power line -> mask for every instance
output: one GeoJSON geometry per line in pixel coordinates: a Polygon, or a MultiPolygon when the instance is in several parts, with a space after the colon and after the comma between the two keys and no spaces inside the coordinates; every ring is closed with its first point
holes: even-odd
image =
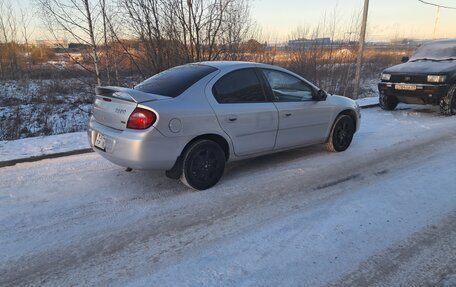
{"type": "Polygon", "coordinates": [[[437,7],[436,17],[435,19],[434,28],[433,37],[436,38],[437,29],[439,21],[440,15],[440,10],[441,8],[445,9],[449,9],[456,10],[456,7],[445,6],[438,4],[433,3],[421,0],[417,0],[420,2],[424,4],[429,5],[436,7],[437,7]]]}
{"type": "Polygon", "coordinates": [[[420,2],[424,4],[425,4],[437,7],[439,8],[450,9],[456,10],[456,7],[446,6],[441,5],[425,1],[421,0],[417,0],[420,2]]]}

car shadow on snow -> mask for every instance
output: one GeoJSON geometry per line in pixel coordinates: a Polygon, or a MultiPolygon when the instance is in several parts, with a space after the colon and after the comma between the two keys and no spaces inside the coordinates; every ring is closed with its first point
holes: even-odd
{"type": "MultiPolygon", "coordinates": [[[[248,181],[250,177],[260,175],[283,168],[294,162],[304,159],[310,160],[319,155],[327,153],[321,144],[289,150],[238,161],[227,163],[223,177],[217,185],[210,190],[220,187],[228,187],[239,184],[239,181],[248,181]]],[[[178,180],[168,179],[163,171],[132,170],[130,173],[121,168],[115,169],[115,173],[111,177],[111,182],[112,186],[123,185],[129,181],[128,193],[131,200],[139,199],[142,200],[153,200],[181,195],[194,191],[186,186],[178,180]]],[[[125,192],[124,189],[119,192],[125,192]]]]}
{"type": "Polygon", "coordinates": [[[235,181],[239,178],[255,176],[266,172],[275,171],[284,168],[294,162],[304,159],[308,159],[310,160],[316,156],[326,153],[323,145],[319,144],[307,147],[303,147],[271,154],[264,155],[257,157],[233,162],[227,164],[224,175],[221,180],[221,183],[227,182],[227,183],[234,179],[235,181]]]}
{"type": "Polygon", "coordinates": [[[439,106],[427,105],[415,105],[399,104],[399,105],[396,109],[396,111],[399,111],[404,114],[429,114],[439,116],[444,116],[440,114],[439,106]]]}
{"type": "Polygon", "coordinates": [[[153,200],[162,199],[179,195],[188,192],[192,191],[184,185],[178,180],[169,179],[165,175],[164,171],[134,170],[128,172],[123,168],[115,169],[115,170],[111,177],[110,176],[112,186],[126,186],[117,190],[122,194],[127,193],[130,200],[153,200]]]}

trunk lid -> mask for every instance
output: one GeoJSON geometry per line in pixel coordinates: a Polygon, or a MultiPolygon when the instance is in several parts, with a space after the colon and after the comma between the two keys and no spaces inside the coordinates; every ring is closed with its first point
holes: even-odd
{"type": "Polygon", "coordinates": [[[95,101],[93,105],[92,114],[97,122],[101,124],[115,129],[122,130],[126,129],[127,123],[130,116],[139,103],[154,101],[164,99],[169,99],[169,97],[146,93],[133,89],[118,87],[97,87],[95,101]]]}

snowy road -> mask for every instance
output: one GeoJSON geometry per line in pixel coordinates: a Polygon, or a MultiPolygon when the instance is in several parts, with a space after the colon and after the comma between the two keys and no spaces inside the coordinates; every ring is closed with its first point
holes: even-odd
{"type": "Polygon", "coordinates": [[[436,111],[427,107],[414,107],[389,113],[376,108],[363,111],[362,127],[349,150],[338,154],[326,153],[321,145],[231,164],[216,188],[201,192],[192,192],[178,182],[165,178],[162,173],[139,171],[128,173],[92,153],[0,168],[0,286],[35,285],[64,286],[72,285],[127,286],[420,286],[440,284],[446,275],[456,273],[456,117],[440,117],[436,111]]]}

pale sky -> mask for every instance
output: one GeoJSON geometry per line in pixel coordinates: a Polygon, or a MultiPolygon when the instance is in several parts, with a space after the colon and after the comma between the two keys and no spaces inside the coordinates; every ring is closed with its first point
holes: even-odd
{"type": "MultiPolygon", "coordinates": [[[[359,15],[364,1],[360,0],[251,0],[251,16],[261,30],[264,37],[270,42],[279,42],[288,40],[291,34],[295,33],[299,27],[314,27],[321,22],[325,13],[328,19],[336,9],[339,30],[351,32],[347,26],[354,15],[359,15]]],[[[394,38],[424,38],[429,39],[433,37],[434,26],[437,8],[420,3],[418,0],[370,0],[370,4],[368,24],[368,40],[385,41],[394,38]]],[[[441,9],[437,33],[437,37],[443,38],[452,37],[456,38],[456,10],[441,9]]],[[[12,0],[13,5],[18,4],[30,11],[36,10],[33,4],[34,0],[12,0]]],[[[456,0],[426,0],[430,2],[456,7],[456,0]]],[[[41,27],[36,27],[34,38],[42,38],[41,27]]],[[[37,20],[36,26],[41,26],[37,20]]]]}
{"type": "MultiPolygon", "coordinates": [[[[253,0],[251,14],[264,33],[284,41],[299,26],[304,27],[316,25],[325,14],[329,16],[336,7],[340,26],[346,25],[355,13],[361,12],[364,0],[253,0]]],[[[400,38],[408,37],[413,38],[432,38],[433,34],[437,8],[423,4],[416,0],[370,0],[368,24],[368,40],[388,40],[396,36],[400,38]]],[[[436,37],[456,37],[456,10],[441,9],[436,37]]],[[[456,0],[427,0],[427,2],[439,3],[443,5],[456,7],[456,0]]]]}

